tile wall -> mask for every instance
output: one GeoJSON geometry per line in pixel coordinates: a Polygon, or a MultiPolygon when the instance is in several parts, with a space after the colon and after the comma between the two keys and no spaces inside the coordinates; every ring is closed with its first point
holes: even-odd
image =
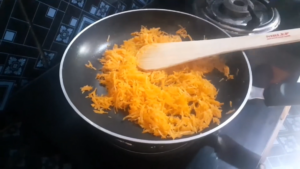
{"type": "Polygon", "coordinates": [[[9,96],[20,89],[25,85],[45,72],[46,70],[59,63],[63,53],[68,44],[76,34],[95,21],[112,14],[132,9],[142,8],[151,3],[153,0],[0,0],[0,112],[4,107],[9,96]],[[27,15],[27,20],[22,10],[22,6],[27,15]],[[42,61],[41,52],[45,59],[42,61]],[[31,32],[31,28],[35,35],[31,32]],[[31,23],[32,27],[28,24],[31,23]]]}
{"type": "Polygon", "coordinates": [[[300,106],[293,106],[290,111],[277,137],[271,150],[265,163],[266,165],[266,169],[300,169],[300,106]]]}

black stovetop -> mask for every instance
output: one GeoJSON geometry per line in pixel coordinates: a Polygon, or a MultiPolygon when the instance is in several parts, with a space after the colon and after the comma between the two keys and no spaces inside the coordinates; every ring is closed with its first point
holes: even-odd
{"type": "MultiPolygon", "coordinates": [[[[35,80],[12,98],[8,107],[12,111],[21,112],[23,120],[23,125],[32,130],[40,136],[47,140],[65,154],[77,168],[173,168],[189,168],[193,169],[208,168],[214,169],[215,168],[229,169],[234,167],[219,159],[212,148],[196,142],[187,150],[178,155],[176,158],[168,159],[163,159],[151,158],[145,159],[135,155],[131,155],[107,144],[104,140],[95,139],[93,135],[95,129],[78,116],[68,104],[61,90],[58,75],[58,64],[42,76],[35,80]]],[[[284,107],[266,107],[262,100],[253,100],[248,102],[242,112],[229,124],[222,129],[220,133],[227,135],[244,147],[252,152],[259,157],[253,166],[255,166],[266,157],[267,148],[272,142],[272,138],[278,127],[284,107]]],[[[255,72],[255,68],[263,63],[272,64],[279,67],[284,67],[291,69],[289,65],[296,62],[297,58],[295,58],[298,48],[293,50],[288,46],[258,50],[254,50],[247,53],[251,65],[254,70],[254,83],[258,84],[262,81],[264,72],[255,72]],[[291,60],[292,63],[287,63],[286,60],[291,60]],[[266,57],[261,57],[261,55],[269,55],[266,57]],[[273,56],[271,61],[269,56],[273,56]]],[[[290,27],[286,26],[280,26],[285,29],[300,26],[300,25],[293,25],[290,27]]],[[[284,13],[287,11],[281,7],[280,13],[284,13]]],[[[283,23],[287,24],[282,14],[283,23]]],[[[239,162],[232,158],[231,161],[239,162]]]]}
{"type": "MultiPolygon", "coordinates": [[[[190,148],[178,155],[178,159],[172,159],[160,160],[156,158],[142,159],[134,155],[130,155],[115,148],[109,145],[104,140],[95,139],[92,134],[96,130],[77,115],[68,104],[61,90],[58,75],[58,70],[59,66],[57,65],[50,70],[44,75],[37,79],[26,87],[26,89],[17,94],[11,103],[18,106],[14,107],[14,111],[22,111],[23,119],[23,125],[26,125],[40,135],[49,140],[66,154],[76,166],[105,166],[111,168],[138,168],[150,160],[152,163],[142,168],[186,168],[188,165],[191,168],[216,168],[221,165],[227,165],[229,169],[230,166],[217,158],[216,154],[211,147],[206,147],[199,142],[194,143],[190,148]]],[[[258,164],[261,157],[264,156],[265,148],[269,143],[270,139],[282,113],[284,107],[277,107],[269,108],[264,105],[263,101],[259,100],[254,100],[248,102],[243,110],[238,117],[220,131],[220,133],[227,135],[240,144],[257,155],[257,160],[254,166],[258,164]]]]}

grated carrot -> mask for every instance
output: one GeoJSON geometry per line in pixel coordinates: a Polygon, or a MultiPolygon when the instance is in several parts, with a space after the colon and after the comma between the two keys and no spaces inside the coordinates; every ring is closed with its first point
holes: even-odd
{"type": "Polygon", "coordinates": [[[82,93],[86,92],[87,91],[88,92],[92,90],[94,88],[91,86],[85,85],[87,86],[83,86],[81,89],[82,93]]]}
{"type": "Polygon", "coordinates": [[[218,118],[214,117],[213,119],[213,123],[214,123],[218,125],[220,124],[220,120],[218,118]]]}
{"type": "Polygon", "coordinates": [[[234,79],[234,75],[230,75],[226,78],[230,79],[234,79]]]}
{"type": "Polygon", "coordinates": [[[189,38],[190,42],[191,41],[193,40],[191,36],[187,33],[186,29],[184,28],[180,25],[179,26],[180,28],[177,32],[176,30],[176,34],[182,37],[183,38],[189,38]]]}
{"type": "Polygon", "coordinates": [[[104,110],[109,110],[112,106],[116,112],[118,110],[123,110],[128,113],[124,120],[128,120],[137,124],[143,128],[143,133],[149,133],[162,138],[179,138],[185,135],[190,135],[198,133],[209,127],[211,123],[220,124],[220,119],[222,115],[221,106],[224,104],[217,101],[216,97],[218,93],[213,84],[208,80],[204,78],[204,74],[208,73],[215,69],[220,70],[228,79],[229,75],[229,67],[225,65],[222,59],[217,56],[206,58],[195,64],[171,73],[161,70],[146,72],[140,71],[137,67],[137,62],[136,55],[139,49],[147,44],[173,42],[183,41],[179,35],[170,35],[157,28],[148,29],[143,26],[140,31],[132,33],[133,38],[126,41],[120,46],[115,45],[112,49],[106,51],[100,61],[103,65],[102,72],[96,76],[100,84],[105,86],[108,92],[107,96],[100,96],[96,94],[96,89],[88,95],[92,102],[95,113],[103,114],[104,110]]]}
{"type": "Polygon", "coordinates": [[[224,114],[230,114],[235,112],[237,110],[233,109],[231,110],[230,110],[224,114]]]}
{"type": "Polygon", "coordinates": [[[107,112],[106,112],[101,109],[99,110],[94,110],[95,113],[100,114],[107,114],[107,112]]]}
{"type": "Polygon", "coordinates": [[[86,63],[85,65],[86,67],[91,69],[96,70],[96,69],[89,60],[87,65],[86,63]]]}

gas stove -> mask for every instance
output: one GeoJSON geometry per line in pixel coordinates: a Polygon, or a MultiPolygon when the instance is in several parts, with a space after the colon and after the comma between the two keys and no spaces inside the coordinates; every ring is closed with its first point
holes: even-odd
{"type": "Polygon", "coordinates": [[[189,143],[178,150],[173,152],[164,152],[157,154],[150,154],[134,153],[122,150],[105,141],[107,136],[102,133],[87,123],[76,114],[65,99],[61,90],[58,76],[59,64],[51,69],[41,77],[35,80],[25,88],[14,96],[10,102],[9,109],[14,112],[22,112],[23,125],[49,141],[66,155],[74,165],[80,168],[140,168],[142,165],[144,169],[153,168],[160,169],[169,168],[176,169],[189,168],[193,169],[208,168],[215,169],[219,168],[226,169],[240,168],[251,169],[255,168],[266,158],[266,153],[275,137],[274,133],[279,130],[278,125],[283,122],[282,115],[284,107],[267,108],[261,100],[255,100],[248,102],[241,113],[229,124],[218,133],[224,136],[228,140],[235,142],[235,144],[222,144],[222,140],[217,137],[208,137],[189,143]],[[215,149],[211,146],[215,142],[221,142],[221,146],[215,149]],[[234,158],[238,154],[238,159],[234,158]],[[244,154],[248,154],[247,159],[244,154]]]}
{"type": "MultiPolygon", "coordinates": [[[[64,153],[77,168],[170,168],[175,169],[180,168],[188,168],[193,169],[208,168],[215,169],[219,168],[226,169],[230,169],[237,168],[230,164],[247,168],[257,166],[263,163],[271,146],[288,111],[287,107],[266,107],[262,100],[253,100],[248,102],[242,112],[229,124],[222,129],[219,133],[227,136],[249,151],[256,161],[249,161],[241,159],[234,159],[230,158],[233,153],[241,153],[238,151],[231,151],[234,145],[227,147],[220,147],[220,149],[216,150],[209,146],[212,140],[208,138],[204,141],[197,141],[189,144],[181,151],[171,155],[151,156],[153,157],[142,158],[143,154],[132,154],[110,145],[102,139],[96,136],[97,131],[78,116],[69,105],[65,99],[62,93],[59,82],[58,73],[59,66],[56,65],[41,77],[35,80],[12,98],[9,108],[13,111],[22,112],[24,120],[24,125],[33,130],[41,136],[49,141],[64,153]],[[224,160],[220,159],[222,156],[224,160]]],[[[278,27],[279,23],[287,19],[280,18],[278,13],[283,12],[272,6],[269,3],[258,0],[248,1],[243,0],[233,1],[209,0],[205,1],[197,0],[186,0],[186,2],[191,2],[188,6],[190,10],[185,11],[205,18],[225,29],[232,35],[243,35],[255,33],[272,31],[278,27]]],[[[277,58],[278,62],[282,62],[287,56],[280,47],[272,50],[258,50],[247,53],[251,65],[254,70],[253,74],[254,82],[257,84],[263,81],[268,74],[264,70],[255,72],[255,68],[263,63],[270,63],[270,58],[263,59],[259,57],[263,54],[277,58]]],[[[159,4],[164,0],[158,0],[159,4]]],[[[175,4],[175,0],[169,2],[175,4]]],[[[162,8],[160,5],[155,7],[162,8]]]]}
{"type": "Polygon", "coordinates": [[[256,34],[268,32],[275,30],[279,26],[280,22],[280,17],[279,13],[277,9],[271,6],[270,2],[263,0],[205,0],[203,1],[195,1],[191,6],[191,13],[195,14],[204,18],[205,18],[228,32],[232,35],[243,35],[256,34]]]}

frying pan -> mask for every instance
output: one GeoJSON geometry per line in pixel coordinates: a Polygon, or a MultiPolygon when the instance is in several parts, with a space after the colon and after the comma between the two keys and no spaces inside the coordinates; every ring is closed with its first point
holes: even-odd
{"type": "Polygon", "coordinates": [[[115,44],[122,44],[123,41],[131,38],[131,33],[140,30],[142,25],[150,28],[155,27],[159,27],[164,31],[173,35],[179,29],[179,25],[184,27],[194,40],[201,40],[204,36],[209,39],[229,37],[227,33],[213,24],[201,18],[188,14],[176,11],[157,9],[142,9],[140,10],[135,10],[119,13],[102,19],[87,27],[74,38],[67,48],[62,58],[59,75],[62,89],[67,100],[76,113],[89,123],[96,128],[109,135],[114,140],[113,143],[124,146],[135,151],[143,145],[143,152],[160,152],[182,146],[187,142],[204,137],[217,131],[227,124],[237,116],[244,106],[249,95],[252,84],[252,80],[251,69],[247,58],[244,52],[239,52],[231,53],[225,57],[226,63],[230,68],[233,75],[238,70],[238,76],[231,80],[219,82],[224,76],[216,70],[206,76],[215,86],[220,91],[216,99],[225,104],[222,108],[223,112],[220,125],[212,125],[201,133],[177,139],[164,139],[148,134],[142,134],[142,128],[133,123],[122,119],[126,116],[126,112],[109,112],[108,115],[100,115],[93,112],[90,100],[85,98],[86,95],[81,94],[80,88],[85,85],[89,85],[97,87],[98,95],[106,94],[106,88],[100,85],[95,78],[97,71],[85,68],[85,64],[90,60],[97,69],[101,69],[101,65],[97,59],[101,58],[106,49],[110,48],[115,44]],[[232,109],[236,109],[235,113],[224,114],[232,109]],[[232,101],[233,107],[229,107],[229,101],[232,101]],[[109,42],[107,42],[108,35],[110,38],[109,42]]]}

